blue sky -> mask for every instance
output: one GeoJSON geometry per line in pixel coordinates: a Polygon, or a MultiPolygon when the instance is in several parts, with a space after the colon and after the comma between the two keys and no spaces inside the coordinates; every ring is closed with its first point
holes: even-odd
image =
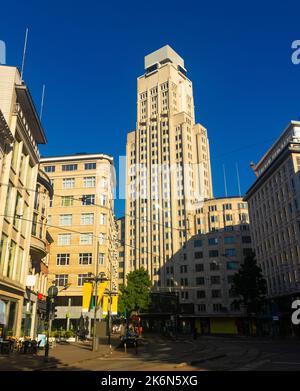
{"type": "MultiPolygon", "coordinates": [[[[143,56],[166,44],[170,45],[184,58],[189,77],[193,82],[196,116],[196,120],[207,127],[210,141],[214,192],[215,197],[224,195],[224,187],[222,165],[226,168],[228,193],[232,195],[238,192],[235,170],[235,163],[239,166],[242,193],[246,191],[255,178],[248,165],[252,160],[256,162],[283,130],[291,119],[300,119],[300,65],[295,65],[291,62],[292,42],[300,38],[300,3],[296,1],[253,1],[249,2],[225,1],[154,1],[149,2],[123,1],[29,1],[6,2],[1,6],[0,39],[7,43],[7,65],[20,65],[25,31],[29,26],[29,36],[24,78],[30,88],[38,108],[43,84],[47,84],[43,120],[49,144],[41,147],[42,154],[46,156],[79,152],[101,152],[114,155],[117,163],[119,155],[125,155],[126,133],[135,129],[136,113],[136,78],[143,73],[143,56]]],[[[123,202],[119,200],[116,204],[116,215],[121,215],[124,208],[123,202]]]]}

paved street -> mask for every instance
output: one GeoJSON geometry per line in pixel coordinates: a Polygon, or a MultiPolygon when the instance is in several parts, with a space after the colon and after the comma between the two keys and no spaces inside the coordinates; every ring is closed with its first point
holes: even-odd
{"type": "Polygon", "coordinates": [[[300,340],[278,340],[274,341],[265,339],[230,337],[200,337],[197,341],[187,338],[181,338],[177,341],[171,341],[159,336],[150,335],[143,339],[137,353],[131,348],[125,353],[123,349],[117,349],[118,338],[113,339],[112,351],[108,345],[100,345],[99,352],[92,352],[89,344],[82,343],[58,345],[50,351],[50,359],[48,363],[44,363],[42,352],[37,356],[12,354],[8,357],[4,355],[0,356],[0,370],[45,370],[49,371],[58,370],[93,370],[106,371],[133,370],[190,371],[213,370],[240,371],[267,370],[278,371],[282,370],[295,371],[300,371],[300,340]]]}

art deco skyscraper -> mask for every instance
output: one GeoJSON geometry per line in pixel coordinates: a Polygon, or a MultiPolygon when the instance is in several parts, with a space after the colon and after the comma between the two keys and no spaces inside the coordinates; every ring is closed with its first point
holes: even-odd
{"type": "Polygon", "coordinates": [[[137,79],[137,119],[136,130],[128,134],[126,152],[127,172],[126,193],[126,272],[142,267],[147,269],[153,283],[159,287],[167,285],[164,267],[166,262],[180,256],[178,252],[185,244],[189,237],[195,234],[195,217],[197,205],[204,199],[212,198],[212,187],[209,145],[206,128],[195,122],[194,104],[192,82],[187,78],[184,60],[169,46],[167,45],[145,57],[145,73],[137,79]]]}

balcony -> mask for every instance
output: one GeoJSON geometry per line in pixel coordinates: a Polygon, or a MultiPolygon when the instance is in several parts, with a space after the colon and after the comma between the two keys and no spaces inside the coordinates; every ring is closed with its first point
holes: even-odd
{"type": "Polygon", "coordinates": [[[40,260],[46,256],[47,254],[47,246],[45,241],[35,236],[31,235],[30,247],[30,251],[31,257],[35,260],[40,260]]]}

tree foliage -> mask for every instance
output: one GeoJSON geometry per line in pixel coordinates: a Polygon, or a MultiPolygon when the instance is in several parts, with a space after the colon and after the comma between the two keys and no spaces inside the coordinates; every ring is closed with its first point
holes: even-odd
{"type": "Polygon", "coordinates": [[[127,276],[127,284],[121,288],[120,292],[119,303],[119,312],[129,314],[133,311],[144,312],[148,310],[150,302],[150,292],[151,282],[147,271],[143,268],[130,272],[127,276]]]}
{"type": "Polygon", "coordinates": [[[253,253],[245,258],[244,262],[241,266],[240,270],[234,275],[232,289],[235,295],[239,296],[241,298],[234,301],[237,303],[242,303],[246,308],[248,315],[252,313],[258,313],[262,306],[265,296],[267,290],[266,287],[266,281],[263,277],[261,268],[257,264],[254,253],[253,253]]]}

